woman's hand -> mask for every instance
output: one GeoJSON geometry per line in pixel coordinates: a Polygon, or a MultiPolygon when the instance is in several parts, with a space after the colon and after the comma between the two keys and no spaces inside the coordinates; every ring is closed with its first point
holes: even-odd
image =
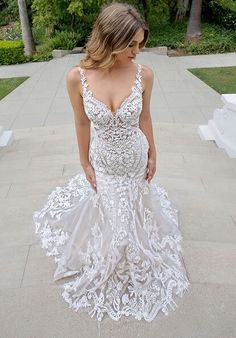
{"type": "Polygon", "coordinates": [[[97,192],[97,188],[96,181],[95,172],[91,164],[90,163],[86,165],[83,165],[83,169],[86,176],[87,181],[88,180],[92,187],[95,191],[96,192],[97,192]]]}
{"type": "Polygon", "coordinates": [[[149,184],[151,180],[155,174],[156,170],[156,158],[154,157],[149,157],[148,160],[147,167],[147,171],[146,178],[145,178],[148,182],[149,184]]]}

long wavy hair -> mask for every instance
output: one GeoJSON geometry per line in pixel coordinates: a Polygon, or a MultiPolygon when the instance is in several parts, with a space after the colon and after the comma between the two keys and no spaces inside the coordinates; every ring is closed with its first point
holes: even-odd
{"type": "Polygon", "coordinates": [[[112,3],[102,7],[101,11],[94,24],[86,46],[86,57],[80,61],[80,66],[86,69],[97,68],[109,68],[113,66],[116,60],[116,54],[124,51],[128,46],[137,32],[142,28],[144,32],[144,39],[140,44],[140,48],[144,47],[148,39],[149,33],[149,29],[147,24],[144,19],[134,6],[124,3],[112,3]]]}

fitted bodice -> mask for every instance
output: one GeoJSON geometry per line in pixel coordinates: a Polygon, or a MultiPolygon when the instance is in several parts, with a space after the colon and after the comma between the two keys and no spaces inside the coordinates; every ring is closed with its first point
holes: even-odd
{"type": "Polygon", "coordinates": [[[131,89],[130,93],[122,102],[117,110],[113,113],[107,106],[104,102],[98,99],[94,96],[92,91],[88,89],[88,86],[84,70],[79,67],[83,91],[83,96],[84,108],[87,115],[90,120],[93,124],[96,130],[107,128],[107,127],[116,129],[120,127],[122,128],[132,126],[138,126],[139,116],[142,110],[142,93],[141,72],[142,66],[138,64],[134,83],[131,89]]]}
{"type": "Polygon", "coordinates": [[[168,314],[169,307],[174,310],[177,306],[173,296],[182,296],[190,285],[182,262],[180,241],[182,237],[178,225],[177,210],[172,208],[166,191],[155,183],[145,181],[148,155],[148,141],[139,124],[142,107],[141,66],[139,64],[132,92],[124,100],[114,114],[105,104],[93,96],[87,85],[84,72],[80,68],[85,112],[95,127],[95,132],[90,139],[90,160],[95,170],[96,182],[96,193],[91,186],[85,174],[74,175],[64,187],[57,186],[51,193],[42,209],[34,213],[35,232],[40,236],[42,248],[46,250],[48,256],[52,256],[57,264],[57,268],[54,274],[54,282],[66,278],[72,278],[63,285],[62,296],[72,309],[88,311],[92,318],[95,314],[100,322],[106,313],[115,321],[132,316],[138,320],[144,319],[149,322],[155,318],[158,312],[168,314]]]}
{"type": "Polygon", "coordinates": [[[117,110],[113,113],[104,102],[95,97],[92,91],[88,87],[84,69],[79,67],[80,75],[83,91],[83,97],[84,109],[86,114],[92,123],[94,132],[90,147],[90,159],[96,171],[104,174],[123,176],[135,176],[138,174],[143,173],[146,167],[147,160],[148,142],[145,136],[139,127],[139,118],[142,111],[142,85],[141,81],[142,77],[141,71],[143,67],[138,63],[134,82],[130,93],[122,102],[117,110]]]}

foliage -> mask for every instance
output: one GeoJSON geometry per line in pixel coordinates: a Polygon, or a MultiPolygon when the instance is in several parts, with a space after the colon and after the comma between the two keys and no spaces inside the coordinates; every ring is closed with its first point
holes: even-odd
{"type": "Polygon", "coordinates": [[[150,26],[151,27],[155,27],[161,24],[167,23],[169,20],[170,13],[169,12],[169,7],[165,0],[161,0],[155,4],[150,4],[149,12],[147,20],[150,26]]]}
{"type": "Polygon", "coordinates": [[[200,39],[197,44],[188,44],[186,47],[186,51],[192,54],[200,54],[221,53],[230,52],[236,50],[236,35],[234,31],[225,29],[219,26],[212,25],[206,23],[202,25],[202,35],[200,39]]]}
{"type": "Polygon", "coordinates": [[[5,25],[9,23],[10,22],[15,21],[19,19],[19,15],[17,3],[17,0],[3,0],[1,1],[0,2],[0,25],[5,25]]]}
{"type": "MultiPolygon", "coordinates": [[[[136,0],[126,0],[125,2],[131,4],[132,5],[138,9],[145,18],[149,25],[149,26],[154,27],[159,26],[157,25],[168,23],[166,22],[174,21],[175,13],[177,8],[177,4],[176,0],[146,0],[142,1],[136,0]]],[[[125,1],[119,0],[121,1],[116,1],[119,2],[123,2],[125,1]]]]}
{"type": "MultiPolygon", "coordinates": [[[[46,0],[32,0],[33,26],[36,27],[47,27],[45,35],[53,37],[55,31],[60,32],[65,30],[69,31],[73,30],[80,35],[80,43],[84,44],[87,40],[93,24],[99,12],[102,5],[111,2],[107,0],[54,0],[50,1],[46,0]]],[[[134,0],[127,0],[126,2],[135,6],[144,16],[146,18],[151,29],[153,29],[161,24],[166,24],[175,17],[176,5],[177,7],[176,0],[148,0],[144,1],[134,0]]]]}
{"type": "Polygon", "coordinates": [[[23,42],[20,40],[16,41],[0,41],[0,65],[14,64],[21,63],[25,61],[24,50],[23,42]]]}
{"type": "Polygon", "coordinates": [[[11,41],[18,40],[22,39],[21,27],[19,22],[16,21],[15,23],[9,26],[5,29],[2,28],[1,33],[0,39],[3,40],[9,40],[11,41]]]}
{"type": "Polygon", "coordinates": [[[177,23],[175,24],[169,24],[161,25],[157,27],[151,29],[150,36],[147,46],[148,47],[162,46],[166,46],[169,48],[180,48],[184,46],[184,44],[183,43],[186,31],[186,27],[187,27],[186,23],[177,23]]]}
{"type": "Polygon", "coordinates": [[[71,50],[75,47],[76,47],[81,38],[81,35],[73,31],[63,31],[55,34],[53,38],[50,39],[50,45],[52,48],[53,49],[64,49],[71,50]]]}
{"type": "Polygon", "coordinates": [[[36,45],[43,42],[45,39],[45,28],[41,26],[36,26],[38,27],[33,26],[32,28],[32,32],[34,40],[36,45]]]}
{"type": "Polygon", "coordinates": [[[206,23],[202,23],[202,34],[200,40],[196,43],[190,43],[185,41],[185,37],[187,22],[185,21],[181,23],[161,26],[157,30],[152,31],[151,37],[146,47],[165,46],[171,49],[181,49],[185,50],[188,54],[202,54],[230,52],[236,49],[236,36],[234,31],[225,29],[219,26],[206,23]]]}
{"type": "Polygon", "coordinates": [[[80,34],[82,40],[85,42],[88,34],[91,31],[92,25],[98,13],[101,6],[104,2],[104,0],[54,0],[50,1],[46,0],[32,0],[33,21],[33,25],[37,27],[39,26],[43,27],[47,27],[46,32],[48,36],[53,36],[55,31],[72,30],[80,34]]]}
{"type": "MultiPolygon", "coordinates": [[[[86,42],[89,36],[94,22],[99,12],[102,5],[112,1],[108,0],[27,0],[28,9],[32,23],[33,36],[37,45],[37,52],[32,56],[24,59],[31,61],[44,61],[52,59],[52,49],[72,49],[76,46],[83,46],[86,42]]],[[[236,49],[235,32],[215,25],[210,25],[206,23],[202,23],[202,35],[198,43],[189,43],[185,41],[185,37],[187,28],[187,19],[180,23],[174,23],[177,9],[179,2],[176,0],[126,0],[126,2],[135,6],[147,20],[150,30],[150,36],[147,47],[152,47],[164,45],[172,49],[180,49],[191,54],[205,54],[213,52],[223,52],[232,51],[236,49]]],[[[215,18],[217,16],[218,23],[226,27],[235,25],[234,16],[236,12],[236,2],[233,0],[211,0],[207,1],[203,1],[203,19],[215,18]],[[221,12],[223,7],[225,12],[221,12]]],[[[16,40],[21,38],[20,24],[16,22],[0,32],[0,39],[5,40],[16,40]]],[[[18,15],[18,11],[17,0],[0,0],[0,12],[9,10],[13,4],[16,11],[14,15],[18,15]]],[[[119,2],[125,2],[122,0],[115,0],[119,2]]]]}
{"type": "Polygon", "coordinates": [[[31,62],[48,61],[51,59],[52,59],[52,48],[50,44],[50,39],[48,39],[41,43],[40,45],[36,46],[36,53],[32,55],[27,57],[27,61],[31,62]]]}
{"type": "Polygon", "coordinates": [[[204,17],[206,21],[211,22],[215,24],[218,24],[226,28],[232,29],[236,29],[236,2],[233,0],[211,0],[204,3],[203,1],[203,17],[204,17]]]}

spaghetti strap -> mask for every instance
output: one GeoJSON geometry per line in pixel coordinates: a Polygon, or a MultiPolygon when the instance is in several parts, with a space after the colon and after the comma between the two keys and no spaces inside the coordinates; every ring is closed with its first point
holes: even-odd
{"type": "MultiPolygon", "coordinates": [[[[141,64],[137,64],[137,67],[135,79],[134,86],[137,86],[138,89],[142,91],[142,66],[141,64]]],[[[83,90],[87,90],[88,87],[87,80],[86,78],[84,69],[83,69],[79,66],[76,67],[78,68],[80,75],[80,79],[82,84],[83,90]]]]}
{"type": "Polygon", "coordinates": [[[142,66],[141,64],[137,64],[137,70],[135,83],[140,91],[142,92],[142,66]]]}
{"type": "Polygon", "coordinates": [[[83,91],[86,90],[88,85],[87,84],[87,83],[84,71],[79,65],[78,68],[80,74],[80,78],[82,85],[83,91]]]}
{"type": "Polygon", "coordinates": [[[182,249],[180,243],[182,236],[178,224],[178,210],[172,208],[167,192],[154,181],[147,182],[146,178],[148,162],[149,143],[145,134],[139,126],[143,100],[141,90],[141,65],[134,64],[136,73],[131,76],[134,82],[132,91],[114,112],[102,101],[94,97],[90,88],[86,89],[86,69],[79,68],[83,89],[84,110],[92,125],[88,156],[95,173],[97,190],[95,192],[84,174],[78,173],[63,186],[57,186],[50,194],[41,209],[34,213],[35,228],[40,237],[42,246],[47,252],[47,256],[54,256],[57,267],[54,273],[54,282],[69,276],[72,279],[63,284],[62,296],[69,306],[76,311],[80,309],[88,311],[89,315],[101,321],[105,314],[116,321],[123,317],[132,316],[139,320],[143,319],[149,322],[153,320],[159,312],[168,315],[168,310],[176,308],[175,296],[182,296],[190,285],[181,253],[182,249]]]}

